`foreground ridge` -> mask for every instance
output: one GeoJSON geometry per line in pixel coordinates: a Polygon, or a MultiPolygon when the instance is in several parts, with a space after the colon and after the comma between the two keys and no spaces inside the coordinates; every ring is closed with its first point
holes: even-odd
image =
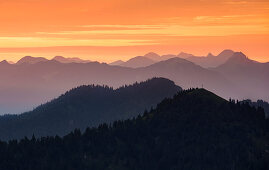
{"type": "Polygon", "coordinates": [[[0,169],[110,169],[202,169],[245,169],[268,169],[269,165],[268,140],[268,120],[265,118],[263,109],[252,107],[247,103],[236,103],[233,101],[227,101],[204,89],[192,89],[180,92],[171,99],[164,99],[156,108],[145,112],[143,116],[123,121],[116,121],[112,124],[103,124],[96,128],[89,128],[83,133],[78,129],[63,137],[44,137],[38,140],[33,136],[30,140],[26,138],[20,141],[13,140],[8,143],[4,142],[0,142],[0,169]]]}

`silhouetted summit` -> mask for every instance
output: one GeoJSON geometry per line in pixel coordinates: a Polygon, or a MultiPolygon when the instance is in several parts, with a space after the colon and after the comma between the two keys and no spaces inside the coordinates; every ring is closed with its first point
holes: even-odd
{"type": "Polygon", "coordinates": [[[206,68],[216,67],[226,62],[234,53],[232,50],[223,50],[219,55],[215,56],[214,55],[210,53],[206,56],[194,56],[192,55],[187,58],[187,60],[194,62],[194,63],[206,68]]]}
{"type": "Polygon", "coordinates": [[[132,68],[145,67],[155,63],[156,61],[153,60],[149,58],[142,56],[139,56],[132,58],[129,60],[119,65],[132,68]]]}
{"type": "Polygon", "coordinates": [[[242,98],[249,98],[253,100],[261,99],[269,101],[269,93],[268,89],[269,85],[269,63],[261,63],[254,61],[250,59],[244,54],[241,52],[236,52],[223,64],[213,69],[216,71],[220,73],[224,76],[229,80],[231,81],[243,91],[244,91],[244,96],[243,94],[242,98]]]}
{"type": "Polygon", "coordinates": [[[62,63],[86,63],[91,61],[89,60],[83,60],[79,58],[75,57],[71,58],[66,58],[62,56],[56,56],[51,60],[55,60],[62,63]]]}
{"type": "Polygon", "coordinates": [[[24,113],[20,115],[0,116],[0,139],[4,140],[18,138],[22,138],[26,136],[30,137],[34,134],[39,137],[41,136],[54,135],[64,135],[76,128],[84,129],[88,126],[96,126],[101,123],[130,118],[142,113],[146,109],[153,107],[164,98],[173,96],[176,93],[182,89],[169,80],[162,78],[154,78],[144,82],[122,87],[115,90],[107,86],[94,86],[96,85],[83,86],[73,89],[56,99],[46,104],[40,106],[30,112],[24,113]]]}
{"type": "Polygon", "coordinates": [[[22,58],[15,64],[21,64],[25,63],[30,64],[34,64],[40,62],[49,61],[45,58],[41,57],[39,57],[26,56],[22,58]]]}
{"type": "Polygon", "coordinates": [[[194,55],[188,53],[182,52],[178,54],[177,57],[181,58],[186,59],[194,55]]]}
{"type": "Polygon", "coordinates": [[[235,52],[233,50],[225,49],[227,50],[223,50],[218,56],[218,57],[222,58],[226,58],[224,59],[226,60],[232,56],[235,52]]]}
{"type": "Polygon", "coordinates": [[[161,61],[162,60],[161,56],[156,53],[152,52],[150,52],[144,55],[144,57],[146,57],[152,60],[157,61],[161,61]]]}
{"type": "Polygon", "coordinates": [[[111,63],[109,63],[109,65],[113,65],[117,66],[123,64],[125,62],[121,60],[116,60],[118,61],[115,61],[111,63]]]}
{"type": "Polygon", "coordinates": [[[227,61],[227,62],[223,64],[246,64],[254,62],[253,60],[248,59],[246,55],[241,52],[235,52],[227,61]]]}
{"type": "Polygon", "coordinates": [[[195,64],[185,59],[180,58],[177,57],[171,58],[167,60],[161,61],[153,65],[169,65],[184,64],[188,64],[195,65],[195,64]]]}
{"type": "Polygon", "coordinates": [[[205,57],[215,57],[212,53],[207,53],[209,54],[205,57]]]}
{"type": "Polygon", "coordinates": [[[5,60],[4,60],[0,62],[0,65],[9,65],[9,63],[5,60]]]}

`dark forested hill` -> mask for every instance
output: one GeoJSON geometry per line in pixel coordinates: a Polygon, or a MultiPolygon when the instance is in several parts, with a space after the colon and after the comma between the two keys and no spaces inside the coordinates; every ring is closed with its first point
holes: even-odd
{"type": "Polygon", "coordinates": [[[97,128],[87,128],[84,134],[77,130],[62,138],[58,137],[44,137],[40,139],[32,138],[19,141],[0,142],[0,169],[32,170],[59,169],[69,170],[78,169],[82,170],[87,169],[97,170],[101,169],[134,170],[177,170],[175,169],[188,170],[192,169],[199,170],[232,170],[267,170],[269,167],[269,159],[268,120],[265,119],[263,109],[252,107],[245,103],[239,103],[229,102],[203,89],[194,89],[183,91],[176,95],[171,99],[164,99],[156,108],[134,119],[122,121],[117,121],[110,125],[105,124],[101,125],[97,128]]]}
{"type": "Polygon", "coordinates": [[[59,135],[64,135],[76,128],[84,129],[88,126],[95,126],[105,122],[110,122],[116,120],[120,120],[134,117],[144,112],[144,110],[154,106],[166,97],[171,97],[182,89],[175,85],[172,81],[162,78],[154,78],[141,83],[136,83],[132,85],[119,88],[115,90],[106,86],[96,86],[92,85],[88,86],[83,86],[73,89],[56,99],[44,105],[38,107],[32,111],[19,115],[0,116],[0,139],[5,140],[17,138],[22,138],[25,136],[31,137],[34,133],[36,136],[59,135]]]}

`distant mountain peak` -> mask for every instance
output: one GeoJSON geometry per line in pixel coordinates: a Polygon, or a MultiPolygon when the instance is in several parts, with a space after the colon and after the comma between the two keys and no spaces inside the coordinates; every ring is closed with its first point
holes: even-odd
{"type": "Polygon", "coordinates": [[[61,56],[56,56],[51,60],[56,60],[65,59],[65,57],[61,56]]]}
{"type": "Polygon", "coordinates": [[[240,62],[244,62],[248,60],[247,56],[241,52],[236,52],[231,56],[230,60],[231,58],[230,62],[232,60],[233,61],[240,62]]]}
{"type": "Polygon", "coordinates": [[[185,59],[184,59],[177,57],[173,57],[175,58],[171,58],[165,61],[167,61],[172,62],[170,61],[177,62],[186,62],[191,63],[191,62],[185,59]]]}
{"type": "Polygon", "coordinates": [[[188,53],[182,52],[178,54],[177,57],[186,59],[187,58],[188,58],[194,55],[188,53]]]}
{"type": "Polygon", "coordinates": [[[161,59],[160,55],[157,55],[159,54],[152,52],[150,52],[148,53],[143,56],[153,60],[158,61],[161,59]]]}
{"type": "Polygon", "coordinates": [[[5,65],[10,64],[6,61],[8,60],[4,60],[0,62],[1,65],[5,65]]]}
{"type": "Polygon", "coordinates": [[[68,58],[61,56],[56,56],[51,60],[59,61],[57,62],[64,63],[86,63],[91,61],[88,60],[83,60],[77,57],[68,58]]]}
{"type": "Polygon", "coordinates": [[[117,60],[113,62],[108,64],[111,65],[115,65],[113,66],[117,65],[118,66],[124,63],[125,62],[121,60],[117,60]]]}
{"type": "Polygon", "coordinates": [[[227,58],[227,59],[232,56],[235,52],[234,51],[229,49],[226,49],[224,50],[217,56],[223,58],[227,58]]]}
{"type": "Polygon", "coordinates": [[[215,57],[212,53],[208,53],[207,57],[215,57]]]}
{"type": "Polygon", "coordinates": [[[237,64],[235,65],[241,64],[239,65],[246,64],[257,63],[257,62],[250,59],[243,53],[241,52],[235,52],[223,65],[230,65],[237,64]]]}
{"type": "Polygon", "coordinates": [[[150,56],[161,56],[159,55],[158,54],[153,52],[150,52],[144,55],[145,57],[150,56]]]}
{"type": "Polygon", "coordinates": [[[193,63],[185,59],[184,59],[177,57],[173,57],[175,58],[170,58],[170,59],[159,62],[155,64],[156,66],[156,64],[159,65],[171,65],[171,66],[179,64],[193,64],[193,63]]]}
{"type": "Polygon", "coordinates": [[[132,58],[129,60],[121,64],[121,66],[130,67],[132,68],[145,67],[155,63],[156,61],[144,56],[137,56],[133,58],[132,58]]]}
{"type": "Polygon", "coordinates": [[[22,58],[15,64],[21,64],[25,63],[30,64],[34,64],[39,62],[48,61],[46,58],[40,57],[39,57],[26,56],[22,58]]]}

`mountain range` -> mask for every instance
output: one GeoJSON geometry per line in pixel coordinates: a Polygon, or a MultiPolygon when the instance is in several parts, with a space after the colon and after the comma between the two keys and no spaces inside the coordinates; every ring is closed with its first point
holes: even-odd
{"type": "MultiPolygon", "coordinates": [[[[225,62],[216,67],[205,68],[188,60],[170,55],[160,56],[154,53],[149,53],[141,58],[147,57],[151,60],[159,60],[148,66],[144,65],[140,67],[132,68],[125,66],[118,66],[95,62],[77,63],[64,63],[54,60],[49,60],[25,64],[10,64],[6,61],[0,62],[0,114],[15,113],[20,113],[31,110],[42,103],[45,103],[58,96],[66,91],[78,86],[92,84],[107,85],[116,88],[126,84],[131,84],[149,79],[153,77],[163,77],[171,80],[184,89],[192,87],[203,87],[227,99],[232,98],[241,100],[244,99],[250,99],[254,100],[261,99],[269,102],[268,84],[269,85],[269,63],[261,63],[248,59],[243,53],[226,50],[221,53],[217,56],[224,62],[224,58],[229,58],[225,62]]],[[[211,55],[203,58],[208,58],[213,61],[211,55]]],[[[190,57],[190,55],[183,54],[186,56],[190,57]]],[[[34,60],[40,60],[40,58],[34,60]]]]}
{"type": "MultiPolygon", "coordinates": [[[[174,169],[180,169],[184,170],[197,169],[212,169],[225,170],[229,169],[244,170],[252,170],[254,169],[265,170],[269,168],[269,137],[269,124],[268,119],[265,119],[264,112],[261,108],[252,107],[247,103],[228,101],[204,89],[190,89],[179,92],[172,98],[168,98],[159,103],[156,108],[149,111],[145,111],[143,115],[123,121],[121,120],[115,121],[111,124],[102,124],[97,127],[89,128],[82,132],[78,128],[64,137],[54,136],[50,136],[38,138],[34,135],[30,138],[25,138],[21,140],[14,140],[7,142],[0,142],[0,169],[25,169],[29,170],[44,169],[55,169],[59,170],[74,169],[121,169],[142,170],[155,169],[153,170],[174,169]]],[[[58,124],[60,124],[65,115],[61,115],[58,124]]],[[[98,94],[100,89],[97,88],[92,92],[98,94]]],[[[134,96],[142,93],[133,91],[134,96]]],[[[99,107],[99,109],[101,114],[104,107],[99,107]]],[[[75,94],[67,94],[74,92],[69,92],[65,95],[77,95],[75,94]]],[[[73,91],[81,95],[85,94],[73,91]]],[[[97,96],[93,100],[99,100],[97,96]]],[[[24,122],[28,119],[20,119],[24,122]]],[[[94,107],[88,111],[95,110],[94,107]]],[[[61,106],[61,101],[57,102],[61,106]]],[[[79,111],[80,107],[75,110],[79,111]]],[[[110,91],[107,87],[106,91],[110,91]]]]}
{"type": "Polygon", "coordinates": [[[163,55],[161,56],[153,52],[148,53],[143,56],[139,56],[132,58],[125,62],[121,60],[120,60],[110,63],[110,65],[116,65],[134,68],[143,67],[145,67],[161,61],[167,60],[173,58],[178,58],[187,59],[187,60],[192,62],[205,68],[216,67],[222,64],[228,60],[235,52],[227,49],[227,50],[222,51],[221,53],[216,56],[210,53],[206,56],[197,56],[190,54],[182,52],[177,55],[171,54],[163,55]]]}
{"type": "Polygon", "coordinates": [[[67,58],[66,58],[62,56],[56,56],[51,60],[55,60],[62,63],[85,63],[92,62],[89,60],[83,60],[77,57],[67,58]]]}
{"type": "MultiPolygon", "coordinates": [[[[36,63],[49,61],[49,60],[43,57],[39,57],[25,56],[15,63],[12,64],[16,64],[18,65],[23,64],[36,64],[36,63]]],[[[61,63],[87,63],[92,61],[89,60],[83,60],[79,58],[75,57],[71,58],[66,58],[62,56],[56,56],[50,60],[55,61],[57,61],[61,63]]]]}

